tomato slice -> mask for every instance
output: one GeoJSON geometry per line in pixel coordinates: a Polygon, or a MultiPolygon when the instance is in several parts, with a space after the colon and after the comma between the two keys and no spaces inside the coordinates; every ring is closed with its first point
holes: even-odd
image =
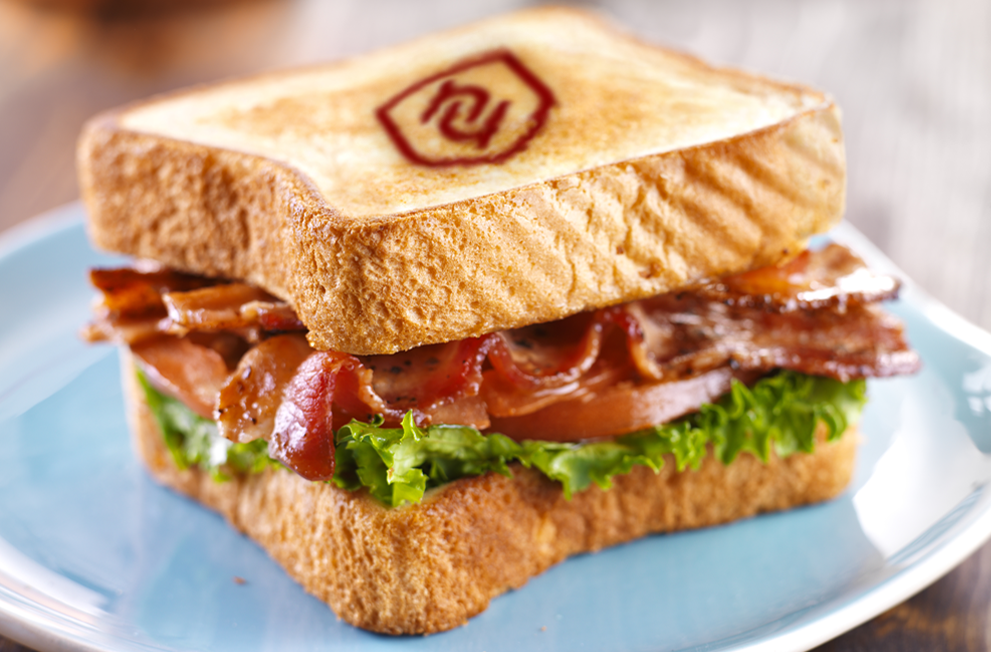
{"type": "Polygon", "coordinates": [[[730,390],[732,378],[740,376],[727,368],[721,368],[687,380],[644,384],[626,381],[603,390],[589,394],[580,399],[556,402],[535,412],[515,417],[493,417],[489,432],[499,432],[519,441],[527,439],[568,442],[617,436],[666,422],[697,410],[702,403],[711,402],[730,390]]]}

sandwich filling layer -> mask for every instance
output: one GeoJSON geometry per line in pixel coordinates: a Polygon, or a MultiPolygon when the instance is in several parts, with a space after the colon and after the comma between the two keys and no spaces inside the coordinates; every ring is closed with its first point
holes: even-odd
{"type": "MultiPolygon", "coordinates": [[[[814,252],[806,251],[787,263],[704,283],[682,291],[578,315],[563,320],[389,355],[365,356],[311,349],[305,338],[306,329],[289,306],[257,288],[162,270],[95,270],[90,277],[104,297],[88,333],[91,339],[113,339],[129,345],[141,370],[151,405],[173,406],[155,411],[163,430],[175,442],[211,441],[211,448],[252,459],[248,468],[272,459],[311,480],[332,480],[343,486],[367,486],[387,504],[410,500],[428,486],[469,473],[466,469],[505,471],[510,460],[533,466],[563,483],[567,492],[599,483],[637,463],[656,467],[663,452],[675,453],[679,467],[693,464],[709,443],[727,463],[742,449],[766,458],[772,440],[781,453],[809,449],[818,422],[830,423],[830,435],[839,437],[863,395],[862,378],[915,372],[920,362],[905,341],[901,324],[878,308],[877,302],[897,296],[898,281],[869,271],[858,257],[837,244],[814,252]],[[177,419],[191,427],[170,426],[165,414],[178,414],[177,404],[189,413],[177,419]],[[447,449],[454,463],[428,451],[447,449]],[[809,421],[796,428],[796,413],[809,421]],[[725,434],[736,429],[744,439],[725,434]]],[[[184,457],[170,444],[180,464],[220,459],[196,453],[184,457]]],[[[226,460],[207,466],[240,469],[226,460]]]]}
{"type": "MultiPolygon", "coordinates": [[[[751,389],[739,382],[714,404],[702,404],[696,413],[667,424],[658,425],[612,439],[571,443],[528,440],[518,442],[498,433],[484,434],[469,426],[445,425],[418,427],[409,411],[398,428],[384,427],[379,419],[372,423],[353,421],[336,432],[334,484],[349,491],[366,487],[374,498],[391,507],[422,501],[425,491],[464,477],[481,475],[490,471],[512,477],[511,463],[534,468],[561,485],[566,498],[595,484],[607,490],[614,475],[627,473],[637,464],[659,471],[667,454],[673,457],[678,471],[697,469],[710,452],[724,464],[731,464],[742,451],[766,462],[772,450],[781,459],[797,452],[814,453],[817,436],[832,443],[857,421],[866,399],[863,379],[843,383],[827,378],[786,371],[760,380],[751,389]]],[[[158,391],[138,369],[138,380],[146,401],[178,469],[196,467],[209,473],[216,481],[225,481],[233,475],[258,472],[283,465],[269,456],[269,448],[264,438],[237,444],[221,436],[215,421],[198,416],[181,402],[158,391]]]]}

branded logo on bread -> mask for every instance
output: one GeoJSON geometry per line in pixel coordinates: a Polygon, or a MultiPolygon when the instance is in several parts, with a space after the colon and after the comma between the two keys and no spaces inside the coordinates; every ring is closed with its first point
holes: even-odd
{"type": "Polygon", "coordinates": [[[411,85],[377,109],[377,117],[401,154],[413,163],[428,166],[472,165],[501,163],[526,148],[528,142],[543,128],[555,99],[551,90],[511,51],[500,49],[467,59],[411,85]]]}

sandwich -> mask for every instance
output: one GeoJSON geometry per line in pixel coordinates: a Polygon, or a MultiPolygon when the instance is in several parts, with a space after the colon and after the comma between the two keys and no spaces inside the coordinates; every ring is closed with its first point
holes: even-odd
{"type": "Polygon", "coordinates": [[[834,498],[852,477],[866,378],[912,373],[920,366],[899,322],[879,306],[899,293],[897,279],[870,271],[855,253],[836,243],[808,249],[809,239],[839,222],[844,204],[845,164],[838,108],[827,95],[646,45],[581,11],[546,7],[498,18],[347,61],[194,88],[105,113],[88,123],[79,145],[80,180],[95,246],[135,257],[132,267],[91,271],[99,296],[86,337],[121,344],[123,381],[136,450],[155,479],[223,514],[349,624],[387,634],[431,633],[451,629],[485,609],[491,599],[568,557],[652,534],[706,526],[834,498]]]}

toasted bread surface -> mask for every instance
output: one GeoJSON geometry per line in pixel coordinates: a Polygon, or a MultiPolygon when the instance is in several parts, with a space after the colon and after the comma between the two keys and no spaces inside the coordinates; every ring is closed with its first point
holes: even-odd
{"type": "Polygon", "coordinates": [[[197,469],[180,470],[175,466],[141,392],[128,354],[121,365],[136,449],[155,479],[221,513],[232,525],[256,541],[308,591],[328,603],[341,619],[359,627],[388,634],[432,633],[456,627],[486,608],[490,600],[572,555],[604,548],[651,534],[707,526],[832,498],[844,489],[852,476],[858,436],[850,431],[834,444],[820,440],[815,454],[796,454],[782,460],[773,455],[766,465],[746,453],[726,467],[709,455],[698,471],[677,472],[672,458],[656,473],[645,467],[635,467],[631,473],[614,478],[614,486],[606,492],[594,486],[565,501],[560,486],[534,471],[515,466],[513,479],[494,474],[459,480],[429,492],[421,504],[386,509],[362,491],[348,492],[328,483],[311,483],[286,470],[272,470],[219,483],[197,469]]]}
{"type": "Polygon", "coordinates": [[[90,235],[103,248],[157,260],[182,270],[250,281],[289,301],[307,325],[313,346],[359,354],[386,353],[559,318],[582,311],[669,291],[701,279],[773,263],[839,221],[844,205],[845,165],[838,109],[822,93],[726,69],[642,43],[579,11],[546,7],[499,18],[354,60],[194,89],[104,114],[88,124],[79,148],[81,188],[91,216],[90,235]]]}

